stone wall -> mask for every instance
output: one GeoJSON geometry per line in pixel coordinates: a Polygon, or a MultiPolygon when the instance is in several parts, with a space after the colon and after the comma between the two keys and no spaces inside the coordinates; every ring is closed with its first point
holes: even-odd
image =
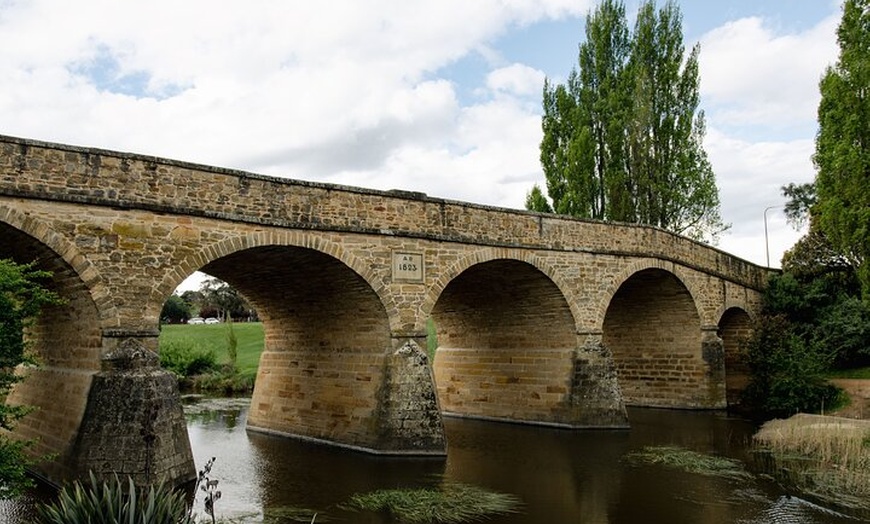
{"type": "Polygon", "coordinates": [[[45,450],[68,455],[90,408],[87,393],[101,360],[129,338],[156,352],[159,313],[164,301],[189,274],[201,269],[232,284],[254,303],[264,323],[266,342],[251,411],[252,428],[373,451],[426,454],[443,452],[439,409],[461,415],[570,426],[625,427],[624,394],[629,403],[692,408],[724,407],[730,328],[716,335],[726,311],[756,312],[767,271],[720,251],[652,227],[608,224],[449,201],[411,193],[377,191],[287,180],[142,156],[0,137],[0,256],[38,259],[57,274],[56,286],[71,302],[35,333],[40,352],[59,369],[16,390],[21,400],[43,406],[23,428],[45,438],[45,450]],[[432,367],[420,352],[430,317],[435,320],[440,346],[432,367]],[[61,376],[71,398],[54,412],[46,387],[61,376]],[[61,426],[60,438],[47,436],[61,426]]]}
{"type": "Polygon", "coordinates": [[[551,249],[654,257],[660,260],[673,260],[755,289],[763,287],[764,277],[754,265],[709,247],[649,226],[607,224],[443,200],[409,192],[386,192],[276,178],[146,156],[36,142],[0,136],[0,187],[5,195],[103,205],[121,209],[130,208],[293,228],[384,234],[502,246],[532,246],[551,249]]]}

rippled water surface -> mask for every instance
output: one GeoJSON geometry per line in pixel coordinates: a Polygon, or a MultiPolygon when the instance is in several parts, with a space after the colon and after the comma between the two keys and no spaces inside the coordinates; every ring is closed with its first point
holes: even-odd
{"type": "Polygon", "coordinates": [[[220,479],[224,495],[218,509],[226,515],[262,514],[279,508],[305,508],[319,513],[318,521],[387,523],[380,515],[347,512],[337,507],[353,494],[381,489],[432,486],[447,481],[468,483],[517,496],[523,503],[518,513],[490,518],[489,523],[632,523],[825,523],[856,522],[795,497],[789,497],[773,484],[756,476],[746,480],[713,478],[656,467],[629,465],[623,456],[646,446],[676,445],[702,452],[745,460],[752,426],[744,421],[720,413],[638,409],[630,410],[631,431],[577,431],[460,419],[445,419],[449,447],[447,459],[380,458],[244,430],[247,403],[223,400],[198,416],[191,411],[189,429],[197,465],[216,456],[213,477],[220,479]]]}
{"type": "MultiPolygon", "coordinates": [[[[852,519],[788,495],[775,485],[756,475],[742,480],[715,478],[657,467],[631,465],[623,457],[646,446],[675,445],[701,452],[747,460],[746,446],[753,429],[747,422],[719,413],[640,409],[630,410],[631,431],[578,431],[450,418],[444,421],[449,445],[446,459],[384,458],[244,430],[248,399],[202,400],[188,406],[189,433],[197,465],[201,467],[210,457],[216,457],[211,477],[219,480],[223,496],[217,505],[218,515],[254,522],[263,521],[265,515],[285,514],[289,516],[267,520],[274,523],[310,522],[312,512],[318,512],[317,522],[385,524],[392,521],[379,514],[349,511],[340,507],[354,494],[381,489],[426,487],[452,481],[466,483],[517,496],[523,503],[517,513],[492,517],[486,522],[518,524],[569,523],[609,524],[626,523],[709,523],[855,523],[852,519]]],[[[8,522],[29,522],[14,516],[15,506],[7,504],[0,517],[8,522]]]]}

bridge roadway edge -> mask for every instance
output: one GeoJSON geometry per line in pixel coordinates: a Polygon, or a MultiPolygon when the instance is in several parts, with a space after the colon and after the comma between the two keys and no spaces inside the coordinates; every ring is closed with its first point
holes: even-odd
{"type": "MultiPolygon", "coordinates": [[[[720,279],[759,291],[765,288],[766,279],[746,279],[727,271],[674,256],[668,251],[644,254],[628,249],[591,248],[536,244],[527,244],[444,234],[433,234],[408,230],[399,230],[357,227],[343,227],[339,225],[307,222],[246,217],[231,213],[214,212],[196,207],[187,207],[170,204],[161,205],[82,194],[28,191],[0,185],[0,195],[17,198],[96,205],[122,210],[138,210],[156,213],[180,214],[246,224],[292,229],[392,236],[451,243],[472,244],[490,247],[505,247],[519,249],[536,249],[626,257],[644,256],[670,262],[715,276],[720,279]]],[[[243,179],[256,180],[276,184],[428,203],[442,207],[451,206],[535,218],[539,232],[543,232],[545,222],[561,222],[643,230],[675,238],[749,267],[756,275],[774,270],[748,262],[718,248],[650,225],[601,221],[465,202],[429,196],[424,193],[399,190],[381,190],[263,175],[245,171],[133,153],[128,153],[89,147],[60,144],[36,140],[0,135],[0,146],[5,143],[19,146],[25,155],[28,147],[49,148],[88,156],[103,155],[121,159],[155,163],[243,179]]]]}

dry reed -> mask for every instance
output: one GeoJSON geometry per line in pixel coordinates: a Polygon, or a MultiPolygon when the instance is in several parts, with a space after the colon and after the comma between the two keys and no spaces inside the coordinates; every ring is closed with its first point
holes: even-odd
{"type": "Polygon", "coordinates": [[[754,437],[756,447],[772,459],[769,465],[773,475],[789,488],[797,490],[808,496],[841,508],[851,508],[863,514],[870,511],[870,421],[816,415],[800,414],[785,420],[775,420],[767,422],[754,437]]]}

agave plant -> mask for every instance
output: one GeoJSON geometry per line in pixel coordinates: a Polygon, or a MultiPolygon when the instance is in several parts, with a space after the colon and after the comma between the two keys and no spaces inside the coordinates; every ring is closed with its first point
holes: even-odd
{"type": "Polygon", "coordinates": [[[90,482],[84,485],[77,481],[61,490],[56,501],[40,508],[41,523],[50,524],[108,523],[123,524],[192,524],[193,520],[189,514],[185,494],[161,484],[147,488],[137,488],[130,477],[125,484],[116,476],[113,481],[99,482],[91,472],[90,482]]]}

